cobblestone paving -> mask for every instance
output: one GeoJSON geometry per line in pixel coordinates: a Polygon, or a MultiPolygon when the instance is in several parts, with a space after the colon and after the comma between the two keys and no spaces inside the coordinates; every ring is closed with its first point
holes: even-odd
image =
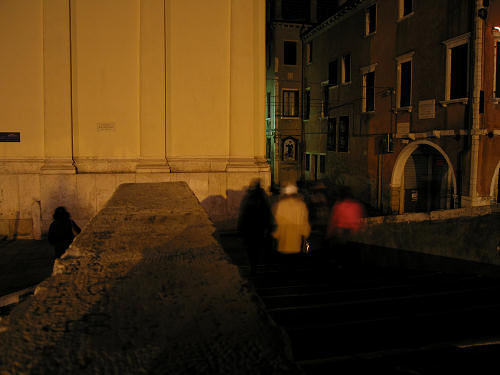
{"type": "Polygon", "coordinates": [[[301,372],[291,359],[288,343],[282,332],[269,317],[259,299],[213,237],[214,228],[195,196],[184,183],[123,184],[105,207],[84,229],[61,260],[56,261],[53,275],[39,285],[35,295],[15,308],[6,320],[0,323],[0,374],[140,374],[292,374],[301,372]]]}

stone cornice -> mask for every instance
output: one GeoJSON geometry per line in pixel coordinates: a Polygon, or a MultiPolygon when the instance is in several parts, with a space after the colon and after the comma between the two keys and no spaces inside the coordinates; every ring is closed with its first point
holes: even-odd
{"type": "Polygon", "coordinates": [[[368,2],[372,0],[355,0],[340,9],[334,14],[320,24],[314,27],[302,35],[303,40],[307,42],[319,35],[327,31],[327,30],[353,15],[356,11],[360,9],[360,5],[368,2]]]}

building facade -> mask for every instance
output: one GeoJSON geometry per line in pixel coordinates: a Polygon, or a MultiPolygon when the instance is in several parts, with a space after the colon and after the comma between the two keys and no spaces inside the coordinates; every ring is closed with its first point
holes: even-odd
{"type": "Polygon", "coordinates": [[[119,184],[129,182],[186,181],[217,224],[231,223],[237,213],[241,197],[252,178],[262,178],[264,186],[270,184],[270,173],[265,154],[265,1],[204,0],[6,0],[0,2],[0,83],[0,234],[39,238],[47,229],[56,206],[64,205],[81,227],[99,211],[119,184]]]}
{"type": "Polygon", "coordinates": [[[423,212],[432,210],[492,204],[498,201],[498,175],[500,156],[500,110],[496,94],[497,45],[500,19],[500,5],[497,1],[433,0],[354,0],[344,2],[330,18],[303,34],[304,48],[314,51],[309,60],[304,56],[304,91],[306,95],[303,128],[305,146],[304,173],[307,180],[328,179],[333,184],[350,186],[355,196],[371,207],[385,213],[423,212]]]}
{"type": "Polygon", "coordinates": [[[315,24],[327,18],[337,7],[337,3],[327,0],[267,0],[266,53],[267,62],[266,77],[266,155],[271,167],[272,180],[275,185],[285,185],[289,183],[293,183],[302,178],[303,174],[302,158],[304,150],[302,127],[304,93],[302,84],[303,56],[312,53],[302,47],[301,34],[315,24]]]}

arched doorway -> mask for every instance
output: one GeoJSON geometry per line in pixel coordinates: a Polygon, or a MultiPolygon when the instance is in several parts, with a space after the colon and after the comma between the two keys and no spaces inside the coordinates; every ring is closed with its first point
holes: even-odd
{"type": "Polygon", "coordinates": [[[500,203],[500,161],[499,161],[496,167],[493,177],[491,185],[490,192],[491,202],[494,203],[500,203]]]}
{"type": "Polygon", "coordinates": [[[440,147],[428,141],[417,141],[407,146],[399,155],[394,168],[391,184],[393,192],[397,196],[393,198],[393,210],[402,212],[426,212],[434,210],[454,208],[454,196],[456,192],[456,182],[454,172],[448,157],[440,147]]]}

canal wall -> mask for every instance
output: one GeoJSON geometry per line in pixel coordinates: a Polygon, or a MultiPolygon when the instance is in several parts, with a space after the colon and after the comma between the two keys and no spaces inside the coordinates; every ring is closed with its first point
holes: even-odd
{"type": "Polygon", "coordinates": [[[493,206],[475,207],[419,213],[365,218],[363,231],[355,236],[354,241],[360,244],[359,249],[361,258],[365,261],[386,265],[435,268],[447,271],[486,273],[500,276],[500,205],[493,206]]]}
{"type": "Polygon", "coordinates": [[[122,184],[105,206],[85,227],[62,258],[55,262],[52,275],[38,286],[34,295],[16,307],[6,319],[0,321],[0,374],[38,373],[57,374],[185,374],[293,374],[301,372],[293,362],[288,339],[268,316],[261,301],[227,256],[214,236],[215,228],[204,209],[185,182],[122,184]]]}

